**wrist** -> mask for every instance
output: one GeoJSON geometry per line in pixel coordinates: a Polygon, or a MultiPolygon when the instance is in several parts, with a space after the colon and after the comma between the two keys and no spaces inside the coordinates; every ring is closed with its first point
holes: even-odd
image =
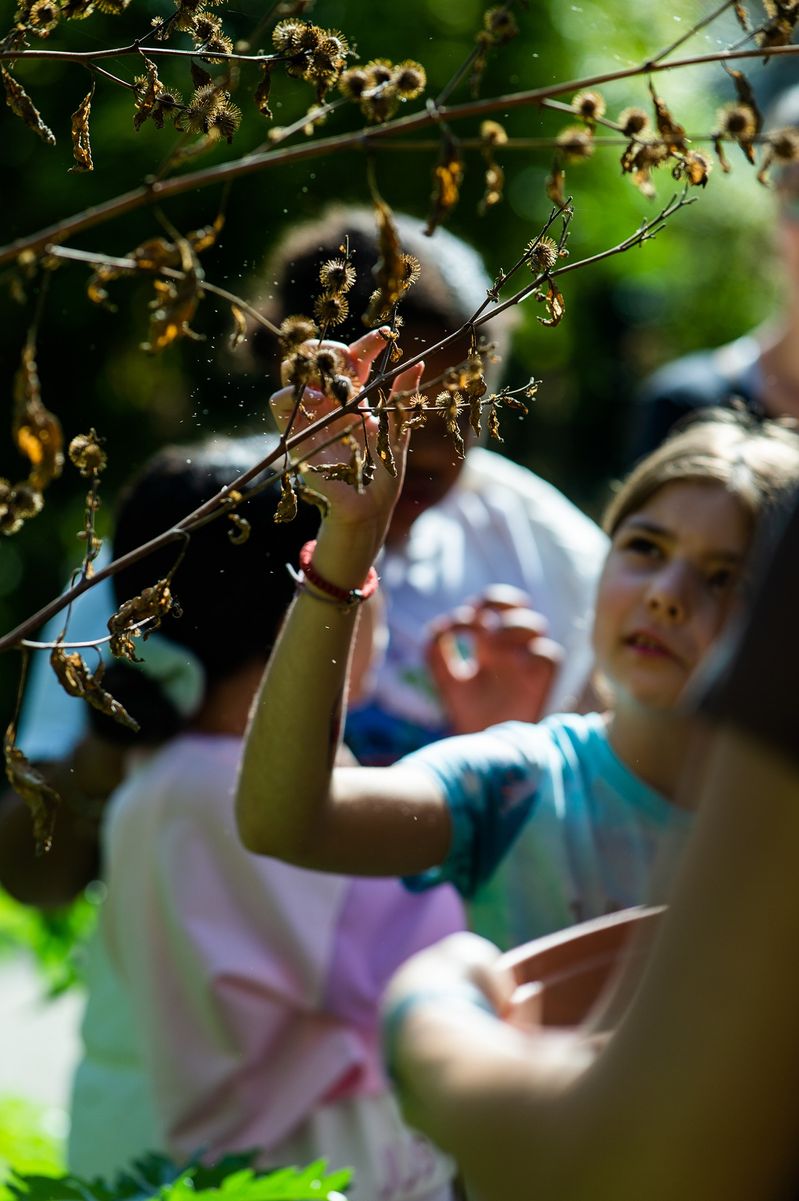
{"type": "Polygon", "coordinates": [[[299,573],[292,572],[295,576],[299,589],[303,591],[310,589],[311,594],[320,600],[331,603],[344,610],[350,610],[369,599],[377,590],[380,581],[375,567],[371,566],[362,584],[357,587],[339,586],[321,573],[314,562],[314,555],[317,544],[313,539],[303,545],[299,554],[299,573]]]}
{"type": "Polygon", "coordinates": [[[441,983],[409,990],[389,999],[385,1005],[381,1017],[381,1037],[384,1059],[389,1076],[394,1080],[398,1080],[398,1064],[401,1057],[401,1044],[411,1017],[425,1009],[436,1007],[456,1008],[482,1012],[497,1017],[496,1011],[487,995],[473,983],[464,980],[441,983]]]}
{"type": "Polygon", "coordinates": [[[375,562],[382,545],[382,536],[370,523],[361,522],[350,524],[325,520],[319,529],[313,554],[313,564],[316,570],[335,586],[348,590],[361,588],[375,562]]]}

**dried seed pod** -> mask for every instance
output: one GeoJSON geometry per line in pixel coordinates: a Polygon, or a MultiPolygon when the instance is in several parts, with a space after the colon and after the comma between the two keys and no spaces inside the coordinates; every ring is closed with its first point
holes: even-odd
{"type": "Polygon", "coordinates": [[[594,91],[582,91],[573,96],[572,105],[581,117],[588,123],[593,123],[604,115],[606,110],[606,104],[602,95],[594,91]]]}
{"type": "Polygon", "coordinates": [[[318,328],[311,319],[301,315],[293,315],[284,319],[279,327],[278,334],[281,350],[285,356],[286,352],[306,341],[317,338],[319,333],[318,328]]]}
{"type": "Polygon", "coordinates": [[[79,470],[81,475],[87,478],[97,474],[104,470],[107,464],[107,456],[95,431],[92,427],[88,434],[75,436],[71,441],[68,448],[69,457],[74,466],[79,470]]]}
{"type": "Polygon", "coordinates": [[[349,313],[349,303],[344,295],[326,292],[318,296],[314,304],[314,315],[322,328],[326,329],[340,324],[345,321],[349,313]]]}
{"type": "Polygon", "coordinates": [[[618,123],[621,127],[623,134],[627,137],[632,138],[639,134],[649,126],[649,116],[644,110],[634,107],[623,109],[618,118],[618,123]]]}
{"type": "Polygon", "coordinates": [[[343,293],[349,291],[356,281],[356,273],[354,268],[346,259],[336,258],[325,262],[320,269],[319,274],[320,283],[325,290],[336,293],[343,293]]]}
{"type": "Polygon", "coordinates": [[[547,273],[553,269],[557,263],[559,255],[558,245],[553,239],[547,236],[542,236],[529,242],[526,248],[529,265],[534,274],[547,273]]]}

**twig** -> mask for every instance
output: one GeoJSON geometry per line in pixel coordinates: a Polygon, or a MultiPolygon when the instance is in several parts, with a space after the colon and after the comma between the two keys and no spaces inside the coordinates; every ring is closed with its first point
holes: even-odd
{"type": "Polygon", "coordinates": [[[736,0],[725,0],[714,10],[701,19],[684,33],[676,40],[649,60],[648,66],[652,68],[672,53],[697,33],[717,19],[723,12],[733,6],[736,0]]]}
{"type": "MultiPolygon", "coordinates": [[[[653,237],[673,214],[691,202],[684,194],[679,198],[673,198],[658,215],[646,222],[631,236],[611,248],[538,277],[488,314],[483,311],[493,298],[488,297],[462,326],[405,362],[375,376],[346,405],[320,418],[298,433],[283,438],[272,452],[167,531],[97,571],[90,579],[83,579],[0,638],[0,652],[19,647],[22,640],[96,584],[190,533],[227,510],[223,507],[230,493],[243,490],[249,483],[282,458],[286,459],[295,449],[349,415],[357,416],[364,400],[379,388],[385,388],[395,376],[422,361],[425,356],[432,356],[512,306],[520,303],[549,278],[569,272],[623,252],[653,237]]],[[[562,215],[568,220],[572,210],[555,208],[544,229],[562,215]]],[[[502,280],[503,284],[525,261],[524,254],[502,280]]],[[[294,469],[294,463],[276,470],[279,475],[294,469]]]]}
{"type": "MultiPolygon", "coordinates": [[[[156,275],[176,280],[185,280],[185,273],[177,269],[164,267],[155,269],[144,269],[135,259],[119,258],[102,253],[88,252],[72,248],[49,244],[45,249],[46,254],[55,258],[84,263],[95,266],[106,266],[139,274],[156,275]]],[[[199,290],[215,295],[239,308],[276,336],[280,330],[260,312],[241,297],[203,279],[199,285],[199,290]]]]}
{"type": "Polygon", "coordinates": [[[605,73],[588,78],[466,103],[432,113],[426,111],[393,120],[376,127],[321,139],[307,144],[259,154],[249,154],[238,160],[140,187],[0,248],[0,266],[13,260],[24,251],[37,252],[47,243],[60,241],[74,234],[147,205],[216,183],[223,182],[279,166],[346,150],[363,150],[372,148],[376,142],[419,129],[444,119],[451,121],[488,114],[496,111],[538,105],[551,97],[647,73],[743,59],[799,55],[799,44],[734,51],[721,51],[666,63],[658,63],[649,68],[638,66],[605,73]]]}

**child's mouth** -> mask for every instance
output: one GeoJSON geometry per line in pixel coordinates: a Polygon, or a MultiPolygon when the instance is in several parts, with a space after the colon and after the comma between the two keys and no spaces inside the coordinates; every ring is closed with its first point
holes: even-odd
{"type": "Polygon", "coordinates": [[[643,657],[676,659],[677,657],[664,642],[654,635],[646,632],[636,632],[628,637],[624,644],[643,657]]]}

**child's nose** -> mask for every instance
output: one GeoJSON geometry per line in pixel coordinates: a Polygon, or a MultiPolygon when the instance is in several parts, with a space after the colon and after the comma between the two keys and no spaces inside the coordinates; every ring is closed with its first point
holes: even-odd
{"type": "Polygon", "coordinates": [[[653,615],[675,622],[685,620],[688,607],[686,582],[676,570],[670,570],[659,574],[651,583],[647,597],[647,606],[653,615]]]}

